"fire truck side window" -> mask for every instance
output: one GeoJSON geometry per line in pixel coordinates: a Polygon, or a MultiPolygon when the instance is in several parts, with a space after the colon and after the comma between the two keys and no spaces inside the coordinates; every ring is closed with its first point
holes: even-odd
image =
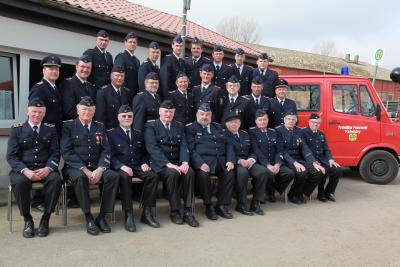
{"type": "Polygon", "coordinates": [[[346,113],[351,114],[357,114],[358,112],[358,100],[357,85],[341,85],[336,84],[332,85],[332,91],[333,107],[336,112],[346,113]]]}
{"type": "Polygon", "coordinates": [[[361,115],[368,117],[371,117],[375,116],[375,107],[373,102],[369,94],[367,87],[364,85],[360,85],[360,103],[361,115]]]}
{"type": "Polygon", "coordinates": [[[287,94],[287,98],[291,99],[295,101],[297,106],[297,110],[302,111],[320,111],[320,85],[311,84],[309,85],[290,85],[287,94]]]}

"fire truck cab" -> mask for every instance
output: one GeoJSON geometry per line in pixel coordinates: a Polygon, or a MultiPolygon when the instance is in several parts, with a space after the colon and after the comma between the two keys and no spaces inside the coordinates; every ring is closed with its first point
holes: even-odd
{"type": "Polygon", "coordinates": [[[310,76],[281,76],[289,82],[288,97],[297,103],[299,118],[299,127],[304,127],[308,125],[308,118],[311,113],[318,113],[322,118],[321,129],[326,135],[328,143],[334,158],[338,163],[345,167],[357,168],[362,178],[368,182],[379,184],[387,184],[397,177],[399,169],[400,141],[400,123],[393,121],[387,113],[380,99],[368,78],[339,75],[314,75],[310,76]]]}

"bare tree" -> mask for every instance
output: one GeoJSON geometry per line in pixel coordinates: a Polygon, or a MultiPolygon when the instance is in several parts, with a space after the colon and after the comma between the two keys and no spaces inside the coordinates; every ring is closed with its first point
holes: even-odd
{"type": "Polygon", "coordinates": [[[335,43],[332,41],[324,41],[320,43],[316,43],[313,47],[312,52],[315,53],[328,56],[338,56],[339,54],[339,52],[337,51],[335,43]]]}
{"type": "Polygon", "coordinates": [[[260,40],[260,32],[261,28],[254,19],[250,18],[245,18],[237,16],[233,16],[231,17],[223,18],[217,26],[217,32],[225,36],[234,40],[249,43],[254,43],[260,40]]]}

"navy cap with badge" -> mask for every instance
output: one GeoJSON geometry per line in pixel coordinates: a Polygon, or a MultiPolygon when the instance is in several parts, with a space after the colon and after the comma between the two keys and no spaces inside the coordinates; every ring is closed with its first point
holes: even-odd
{"type": "Polygon", "coordinates": [[[85,63],[90,63],[92,62],[90,57],[88,55],[84,54],[79,58],[79,61],[81,61],[85,63]]]}
{"type": "Polygon", "coordinates": [[[238,119],[240,120],[240,117],[237,112],[233,111],[229,112],[225,117],[225,123],[233,120],[238,119]]]}
{"type": "Polygon", "coordinates": [[[155,80],[159,80],[159,78],[157,74],[158,73],[152,72],[151,72],[147,74],[145,78],[145,80],[150,80],[148,79],[155,80]]]}
{"type": "Polygon", "coordinates": [[[114,65],[111,72],[124,73],[125,73],[125,70],[123,66],[114,65]]]}
{"type": "Polygon", "coordinates": [[[170,100],[165,100],[161,103],[160,108],[169,109],[175,109],[173,102],[170,100]]]}
{"type": "Polygon", "coordinates": [[[205,112],[211,112],[211,109],[209,103],[203,103],[199,106],[198,110],[205,112]]]}
{"type": "Polygon", "coordinates": [[[236,49],[235,50],[235,54],[241,55],[245,54],[245,52],[242,48],[238,48],[236,49]]]}
{"type": "Polygon", "coordinates": [[[312,119],[316,120],[320,119],[320,116],[319,115],[315,113],[311,113],[309,119],[310,120],[314,120],[312,119]]]}
{"type": "Polygon", "coordinates": [[[213,52],[223,52],[223,47],[220,45],[215,45],[213,49],[213,52]]]}
{"type": "Polygon", "coordinates": [[[210,65],[212,64],[203,64],[200,70],[203,71],[210,72],[214,72],[214,70],[212,66],[210,65]]]}
{"type": "Polygon", "coordinates": [[[264,117],[262,116],[267,116],[268,119],[268,113],[264,111],[266,110],[261,109],[257,109],[255,113],[255,118],[264,117]]]}
{"type": "Polygon", "coordinates": [[[149,44],[148,48],[155,49],[160,49],[159,44],[157,42],[153,41],[149,44]]]}
{"type": "Polygon", "coordinates": [[[52,66],[61,67],[61,59],[58,57],[54,55],[49,55],[45,57],[41,60],[41,63],[40,63],[42,67],[47,67],[52,66]]]}
{"type": "Polygon", "coordinates": [[[194,45],[192,44],[198,45],[202,45],[203,41],[202,43],[202,40],[196,37],[195,36],[192,40],[191,44],[194,45]]]}
{"type": "Polygon", "coordinates": [[[264,60],[268,60],[269,58],[267,53],[261,53],[258,57],[258,59],[264,60]]]}
{"type": "Polygon", "coordinates": [[[180,71],[177,75],[176,79],[183,77],[188,77],[185,72],[180,71]]]}
{"type": "Polygon", "coordinates": [[[232,75],[228,80],[227,82],[230,83],[239,83],[239,81],[237,77],[235,76],[237,75],[232,75]]]}
{"type": "Polygon", "coordinates": [[[104,30],[100,30],[99,32],[98,30],[97,37],[108,38],[109,36],[109,34],[104,30]]]}
{"type": "Polygon", "coordinates": [[[121,106],[118,111],[118,114],[123,113],[127,113],[132,112],[132,110],[129,105],[124,104],[126,105],[121,105],[121,106]]]}
{"type": "Polygon", "coordinates": [[[287,81],[284,79],[278,79],[278,80],[274,85],[274,87],[275,89],[281,87],[287,87],[289,85],[287,81]]]}
{"type": "Polygon", "coordinates": [[[127,34],[125,38],[125,42],[126,41],[129,39],[137,39],[137,37],[136,33],[132,32],[131,32],[127,33],[127,34]]]}
{"type": "Polygon", "coordinates": [[[179,44],[183,43],[183,40],[180,34],[177,34],[173,39],[173,43],[178,43],[179,44]]]}
{"type": "Polygon", "coordinates": [[[259,76],[255,76],[252,80],[252,84],[254,84],[258,85],[262,84],[262,78],[259,76]]]}
{"type": "Polygon", "coordinates": [[[44,103],[41,99],[36,97],[37,98],[33,98],[29,101],[28,106],[29,107],[45,107],[45,105],[44,103]]]}
{"type": "Polygon", "coordinates": [[[294,110],[290,109],[292,110],[288,110],[285,114],[285,118],[287,116],[297,116],[297,114],[294,110]]]}
{"type": "Polygon", "coordinates": [[[91,97],[89,96],[84,96],[86,97],[82,97],[79,103],[79,105],[81,105],[89,107],[94,106],[94,103],[91,97]]]}

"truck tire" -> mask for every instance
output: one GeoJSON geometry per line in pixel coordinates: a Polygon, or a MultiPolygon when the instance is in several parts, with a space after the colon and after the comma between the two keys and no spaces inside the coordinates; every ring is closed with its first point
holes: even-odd
{"type": "Polygon", "coordinates": [[[394,180],[397,176],[399,169],[399,163],[395,157],[390,153],[386,151],[380,150],[375,150],[365,155],[360,164],[359,171],[362,178],[369,183],[378,184],[387,184],[394,180]]]}

